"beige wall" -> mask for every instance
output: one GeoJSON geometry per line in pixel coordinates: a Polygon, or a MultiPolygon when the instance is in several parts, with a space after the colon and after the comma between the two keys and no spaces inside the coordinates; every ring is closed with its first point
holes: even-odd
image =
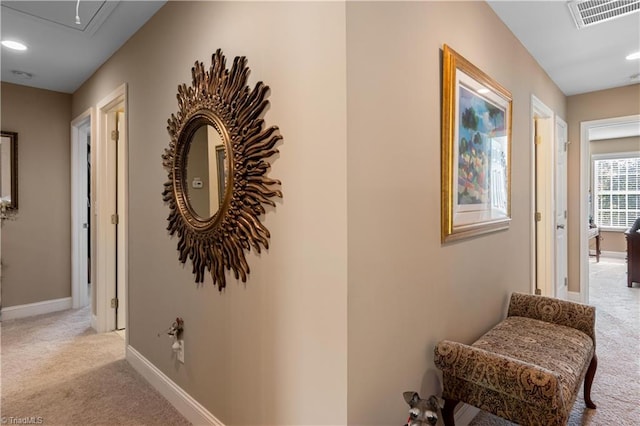
{"type": "Polygon", "coordinates": [[[502,318],[511,291],[531,291],[531,211],[530,106],[532,93],[563,117],[567,117],[565,97],[485,3],[463,2],[377,3],[168,3],[72,97],[74,116],[97,102],[125,81],[129,88],[129,335],[131,345],[226,424],[393,425],[406,410],[401,391],[415,389],[426,395],[440,392],[431,351],[442,337],[470,342],[502,318]],[[159,157],[167,145],[166,120],[176,109],[176,85],[190,81],[190,68],[196,59],[206,61],[218,46],[229,56],[247,55],[253,81],[264,80],[273,90],[266,122],[279,125],[285,138],[271,175],[283,181],[284,200],[264,218],[272,234],[271,249],[259,256],[249,255],[251,274],[246,285],[230,280],[223,294],[208,284],[197,288],[189,269],[178,264],[175,240],[165,232],[168,209],[159,196],[167,177],[159,157]],[[512,222],[509,230],[444,245],[440,243],[440,50],[445,42],[513,92],[512,222]],[[157,336],[178,314],[185,319],[186,364],[173,362],[169,339],[157,336]]]}
{"type": "MultiPolygon", "coordinates": [[[[626,256],[626,251],[627,249],[625,236],[623,232],[610,232],[602,231],[600,234],[600,248],[601,252],[613,252],[624,253],[626,256]]],[[[589,241],[589,249],[593,254],[596,247],[595,238],[589,241]]]]}
{"type": "Polygon", "coordinates": [[[580,201],[580,157],[581,149],[580,122],[640,114],[640,84],[636,84],[618,88],[567,97],[568,125],[568,138],[573,142],[569,145],[568,158],[568,221],[569,291],[580,292],[580,201]]]}
{"type": "Polygon", "coordinates": [[[96,103],[125,81],[128,85],[129,153],[129,343],[227,425],[271,424],[308,425],[346,424],[347,398],[347,332],[346,89],[345,4],[320,3],[169,2],[73,96],[74,117],[96,103]],[[204,286],[196,286],[190,265],[179,265],[176,238],[170,238],[166,230],[169,209],[160,196],[167,177],[160,157],[169,143],[167,120],[178,108],[176,97],[178,84],[191,82],[191,68],[197,59],[209,66],[211,54],[222,47],[230,67],[235,55],[246,55],[251,72],[250,85],[262,80],[271,87],[270,106],[265,118],[268,125],[279,125],[284,140],[269,176],[283,180],[284,199],[262,219],[271,232],[270,250],[247,256],[252,271],[246,284],[227,277],[227,289],[220,294],[208,276],[204,286]],[[168,327],[177,315],[185,320],[185,365],[173,361],[170,338],[157,334],[168,327]]]}
{"type": "MultiPolygon", "coordinates": [[[[67,95],[2,84],[2,128],[20,133],[20,219],[3,226],[3,286],[18,283],[27,296],[2,294],[6,305],[70,296],[69,223],[69,121],[127,82],[128,86],[129,148],[129,340],[133,347],[226,424],[386,425],[398,423],[398,414],[407,412],[401,391],[417,390],[426,396],[440,391],[432,353],[435,343],[444,337],[469,343],[502,318],[511,291],[530,292],[532,244],[530,232],[531,194],[530,105],[532,93],[569,122],[569,140],[579,141],[579,121],[639,113],[639,85],[565,98],[485,2],[327,3],[169,2],[73,96],[71,115],[67,95]],[[220,294],[208,281],[198,288],[189,267],[178,264],[176,242],[165,232],[168,210],[160,195],[167,177],[159,158],[168,145],[167,118],[177,110],[177,84],[190,82],[190,68],[197,59],[209,64],[210,55],[220,46],[227,55],[228,66],[236,54],[248,56],[252,84],[263,79],[272,89],[266,123],[280,126],[285,139],[270,175],[283,181],[284,199],[263,218],[272,235],[270,251],[248,255],[252,272],[246,285],[228,277],[228,288],[220,294]],[[512,222],[509,230],[444,245],[440,244],[440,50],[445,42],[513,93],[512,222]],[[168,337],[158,335],[177,315],[185,318],[186,364],[175,364],[168,337]],[[26,268],[27,262],[37,262],[40,268],[26,268]]],[[[577,291],[577,202],[579,143],[572,143],[569,153],[570,290],[577,291]]]]}
{"type": "Polygon", "coordinates": [[[17,220],[2,222],[2,307],[8,307],[67,297],[71,297],[70,220],[70,130],[71,95],[2,82],[1,87],[1,130],[18,132],[18,179],[19,207],[17,220]]]}
{"type": "MultiPolygon", "coordinates": [[[[632,152],[640,151],[640,137],[629,137],[625,138],[600,140],[590,142],[590,155],[613,153],[632,152]]],[[[601,232],[601,238],[600,247],[601,251],[626,253],[626,240],[623,231],[619,232],[601,232]]],[[[595,242],[590,240],[590,249],[595,251],[595,242]]],[[[593,180],[590,178],[590,188],[593,189],[593,180]]]]}
{"type": "Polygon", "coordinates": [[[511,291],[531,292],[531,206],[530,109],[532,93],[561,116],[566,118],[565,97],[487,5],[480,2],[439,2],[369,3],[351,2],[347,4],[348,169],[348,315],[348,421],[354,425],[387,425],[399,423],[399,414],[407,411],[401,392],[413,389],[426,396],[440,392],[439,378],[433,363],[433,349],[438,340],[446,338],[470,343],[502,318],[511,291]],[[440,243],[440,117],[441,49],[445,42],[513,93],[512,200],[512,222],[509,230],[444,245],[440,243]]]}

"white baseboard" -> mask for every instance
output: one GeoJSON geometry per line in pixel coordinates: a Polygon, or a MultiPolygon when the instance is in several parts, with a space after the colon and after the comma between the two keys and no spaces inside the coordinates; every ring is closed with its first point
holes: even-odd
{"type": "MultiPolygon", "coordinates": [[[[625,259],[626,257],[626,252],[610,251],[601,251],[600,253],[600,257],[605,257],[614,258],[625,259]]],[[[590,256],[594,256],[596,255],[595,250],[590,250],[589,252],[590,256]]]]}
{"type": "Polygon", "coordinates": [[[466,404],[462,404],[460,408],[454,413],[454,421],[457,426],[468,426],[469,424],[475,417],[480,411],[479,409],[473,406],[466,404]]]}
{"type": "Polygon", "coordinates": [[[62,298],[15,306],[3,307],[0,312],[1,320],[9,320],[28,317],[43,314],[55,312],[72,308],[72,300],[71,296],[66,298],[62,298]]]}
{"type": "Polygon", "coordinates": [[[601,251],[601,257],[607,257],[612,258],[625,259],[626,257],[626,252],[608,251],[601,251]]]}
{"type": "Polygon", "coordinates": [[[580,303],[582,302],[581,293],[579,292],[575,292],[569,291],[567,294],[568,300],[571,301],[580,303]]]}
{"type": "Polygon", "coordinates": [[[224,424],[193,398],[137,351],[132,347],[128,345],[126,348],[126,359],[132,366],[136,370],[186,418],[190,422],[195,425],[202,425],[225,426],[224,424]]]}

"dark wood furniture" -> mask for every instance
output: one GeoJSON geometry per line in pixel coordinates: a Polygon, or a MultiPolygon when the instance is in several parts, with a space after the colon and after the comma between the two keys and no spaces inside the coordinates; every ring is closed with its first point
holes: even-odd
{"type": "Polygon", "coordinates": [[[588,238],[589,240],[593,238],[595,238],[595,244],[596,248],[595,250],[596,262],[599,262],[600,254],[601,254],[600,247],[600,231],[598,227],[590,227],[588,231],[588,238]]]}
{"type": "Polygon", "coordinates": [[[640,283],[640,231],[631,229],[625,231],[625,235],[627,243],[627,275],[628,287],[632,287],[633,282],[640,283]]]}

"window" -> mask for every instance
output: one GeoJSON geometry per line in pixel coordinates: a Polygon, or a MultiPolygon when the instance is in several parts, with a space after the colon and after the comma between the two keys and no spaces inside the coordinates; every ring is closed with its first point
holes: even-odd
{"type": "Polygon", "coordinates": [[[640,217],[640,154],[603,155],[594,156],[594,215],[595,223],[600,227],[624,230],[631,226],[637,217],[640,217]]]}

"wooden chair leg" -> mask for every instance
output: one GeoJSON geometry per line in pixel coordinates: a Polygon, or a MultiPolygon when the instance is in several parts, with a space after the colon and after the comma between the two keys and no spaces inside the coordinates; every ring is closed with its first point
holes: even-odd
{"type": "Polygon", "coordinates": [[[445,399],[444,408],[443,406],[442,411],[443,421],[445,426],[455,426],[454,414],[454,410],[457,405],[459,401],[449,399],[445,399]]]}
{"type": "Polygon", "coordinates": [[[597,356],[594,354],[586,374],[584,382],[584,399],[585,403],[588,408],[595,409],[596,406],[591,399],[591,389],[594,377],[596,372],[597,366],[597,356]]]}

